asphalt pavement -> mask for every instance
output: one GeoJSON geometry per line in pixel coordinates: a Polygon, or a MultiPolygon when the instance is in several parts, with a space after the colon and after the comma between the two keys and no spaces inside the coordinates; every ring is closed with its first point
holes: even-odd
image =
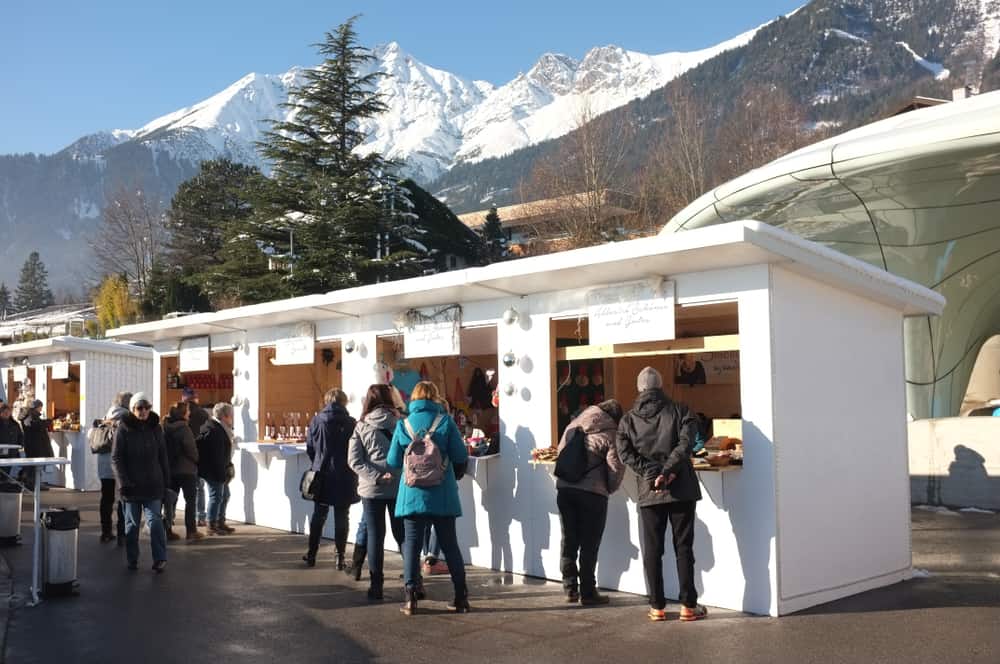
{"type": "Polygon", "coordinates": [[[913,510],[914,563],[918,578],[777,619],[716,610],[702,623],[648,623],[644,597],[612,592],[610,606],[595,608],[565,605],[559,584],[469,567],[471,614],[452,615],[444,608],[451,591],[447,575],[428,579],[429,600],[420,604],[421,616],[407,617],[400,614],[394,585],[402,564],[397,554],[387,553],[387,600],[377,605],[366,601],[366,586],[333,569],[331,543],[325,543],[318,566],[307,570],[301,561],[305,537],[251,526],[239,526],[236,534],[191,545],[171,545],[169,568],[161,576],[150,571],[148,540],[143,536],[140,570],[126,571],[122,548],[98,542],[97,495],[53,490],[44,495],[45,505],[78,505],[82,510],[79,563],[80,595],[46,601],[34,608],[26,605],[30,580],[30,525],[24,531],[25,546],[0,548],[0,594],[11,593],[1,661],[17,664],[43,663],[304,662],[574,662],[894,662],[1000,662],[1000,515],[913,510]]]}

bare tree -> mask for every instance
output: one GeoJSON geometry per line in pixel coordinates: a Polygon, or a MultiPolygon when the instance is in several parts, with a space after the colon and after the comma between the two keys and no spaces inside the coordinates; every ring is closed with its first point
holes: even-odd
{"type": "Polygon", "coordinates": [[[666,88],[665,95],[668,114],[662,121],[662,130],[649,149],[645,166],[637,177],[638,205],[644,227],[653,230],[660,228],[678,211],[710,188],[713,183],[710,165],[711,136],[707,120],[693,88],[689,83],[679,80],[666,88]]]}
{"type": "Polygon", "coordinates": [[[737,100],[735,107],[728,115],[720,131],[717,143],[720,157],[717,171],[727,179],[736,177],[770,162],[802,146],[815,138],[807,129],[805,111],[782,88],[754,86],[746,89],[737,100]]]}
{"type": "Polygon", "coordinates": [[[586,102],[576,117],[574,130],[564,139],[556,152],[540,160],[533,170],[526,186],[522,191],[522,200],[534,201],[526,204],[530,216],[536,219],[535,230],[538,236],[560,236],[560,248],[587,246],[611,240],[618,236],[621,215],[628,210],[621,203],[625,161],[633,135],[633,120],[625,109],[597,116],[586,102]]]}
{"type": "Polygon", "coordinates": [[[164,248],[166,237],[164,221],[157,205],[140,190],[122,186],[109,196],[103,209],[102,218],[96,237],[91,245],[95,255],[97,267],[102,275],[112,274],[125,276],[131,289],[141,298],[146,292],[154,261],[160,256],[164,248]]]}

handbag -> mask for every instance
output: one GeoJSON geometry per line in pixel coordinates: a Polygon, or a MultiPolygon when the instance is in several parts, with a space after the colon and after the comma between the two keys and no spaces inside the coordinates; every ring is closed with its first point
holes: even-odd
{"type": "Polygon", "coordinates": [[[310,469],[304,472],[300,484],[300,490],[302,497],[306,500],[315,500],[322,490],[322,475],[314,470],[310,469]]]}

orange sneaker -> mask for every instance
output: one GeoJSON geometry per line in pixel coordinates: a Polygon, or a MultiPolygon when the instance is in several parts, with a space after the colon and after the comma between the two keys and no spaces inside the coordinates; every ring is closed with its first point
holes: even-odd
{"type": "Polygon", "coordinates": [[[667,616],[665,610],[661,609],[650,608],[647,615],[648,615],[649,620],[656,622],[663,621],[667,621],[667,616]]]}
{"type": "Polygon", "coordinates": [[[680,621],[687,622],[701,620],[707,616],[707,608],[701,605],[697,605],[691,608],[682,606],[679,617],[680,621]]]}

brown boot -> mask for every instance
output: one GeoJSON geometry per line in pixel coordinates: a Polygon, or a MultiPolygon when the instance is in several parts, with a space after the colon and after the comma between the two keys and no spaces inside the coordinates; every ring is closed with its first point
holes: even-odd
{"type": "Polygon", "coordinates": [[[166,536],[168,541],[176,541],[180,539],[180,535],[173,531],[172,528],[166,528],[166,536]]]}
{"type": "Polygon", "coordinates": [[[200,540],[204,538],[204,535],[196,529],[192,529],[186,533],[186,539],[188,542],[200,540]]]}
{"type": "Polygon", "coordinates": [[[404,590],[404,602],[400,609],[402,613],[408,616],[416,615],[417,611],[417,598],[414,587],[406,587],[404,590]]]}
{"type": "Polygon", "coordinates": [[[235,528],[228,526],[224,520],[220,520],[217,524],[217,528],[222,531],[226,534],[231,534],[237,531],[235,528]]]}
{"type": "Polygon", "coordinates": [[[227,535],[228,533],[224,530],[220,529],[217,521],[209,521],[208,531],[209,535],[227,535]]]}

